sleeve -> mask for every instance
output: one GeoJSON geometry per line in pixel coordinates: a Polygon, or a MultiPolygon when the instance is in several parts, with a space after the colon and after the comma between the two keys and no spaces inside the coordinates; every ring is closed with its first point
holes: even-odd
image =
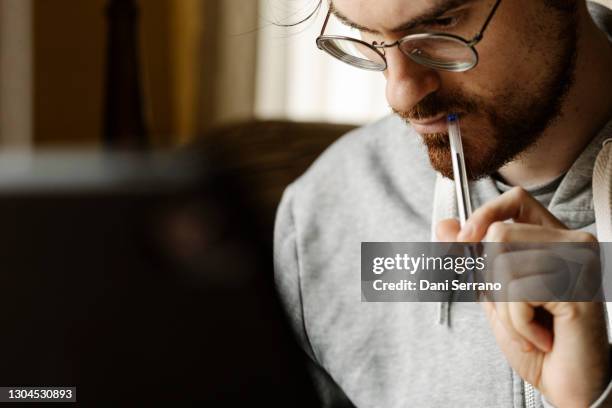
{"type": "Polygon", "coordinates": [[[275,280],[277,291],[300,347],[304,350],[307,356],[309,370],[313,378],[314,384],[319,394],[323,407],[353,407],[353,405],[342,390],[321,365],[317,359],[307,333],[304,318],[300,277],[299,259],[296,229],[293,211],[294,190],[295,186],[291,185],[286,190],[281,201],[277,214],[274,235],[274,258],[275,280]]]}

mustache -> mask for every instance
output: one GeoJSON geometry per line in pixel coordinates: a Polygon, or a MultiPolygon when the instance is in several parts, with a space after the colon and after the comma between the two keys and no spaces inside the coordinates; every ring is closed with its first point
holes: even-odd
{"type": "Polygon", "coordinates": [[[408,121],[413,120],[419,120],[426,119],[437,116],[442,113],[463,113],[463,114],[476,112],[478,104],[474,100],[459,93],[454,93],[447,95],[442,95],[437,93],[433,93],[428,95],[424,98],[409,111],[400,111],[393,108],[395,114],[408,121]]]}

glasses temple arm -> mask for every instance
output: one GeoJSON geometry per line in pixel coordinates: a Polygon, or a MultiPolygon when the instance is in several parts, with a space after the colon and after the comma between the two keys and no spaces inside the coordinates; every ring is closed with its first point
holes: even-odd
{"type": "Polygon", "coordinates": [[[325,21],[321,30],[320,36],[323,36],[324,33],[329,20],[331,16],[331,10],[329,10],[325,19],[325,21]]]}
{"type": "Polygon", "coordinates": [[[501,2],[501,0],[496,0],[496,2],[488,16],[482,28],[476,37],[480,39],[481,39],[488,26],[495,14],[501,2]]]}

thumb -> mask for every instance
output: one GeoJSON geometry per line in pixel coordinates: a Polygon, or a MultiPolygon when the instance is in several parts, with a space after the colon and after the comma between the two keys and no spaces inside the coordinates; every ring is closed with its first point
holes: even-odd
{"type": "Polygon", "coordinates": [[[439,222],[436,228],[436,236],[440,242],[457,242],[457,236],[461,229],[459,221],[454,219],[447,219],[439,222]]]}

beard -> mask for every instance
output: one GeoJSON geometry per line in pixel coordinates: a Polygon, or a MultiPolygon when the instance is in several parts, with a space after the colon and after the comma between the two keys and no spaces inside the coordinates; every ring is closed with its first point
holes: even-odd
{"type": "MultiPolygon", "coordinates": [[[[393,111],[409,124],[411,119],[420,119],[433,117],[443,113],[457,113],[463,119],[462,132],[467,174],[468,178],[473,181],[492,175],[505,165],[520,158],[520,156],[536,145],[543,132],[560,117],[564,101],[574,82],[578,36],[576,20],[573,16],[558,36],[558,51],[552,61],[541,68],[549,73],[539,85],[536,91],[521,89],[519,84],[513,84],[500,91],[491,99],[455,92],[446,93],[438,92],[428,95],[408,112],[393,111]]],[[[453,174],[450,145],[448,133],[422,134],[432,167],[446,178],[453,179],[453,174]]]]}

